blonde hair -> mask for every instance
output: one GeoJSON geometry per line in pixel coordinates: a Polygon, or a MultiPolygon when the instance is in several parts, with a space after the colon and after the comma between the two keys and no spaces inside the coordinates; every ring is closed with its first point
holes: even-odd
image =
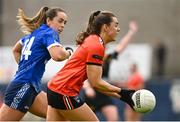
{"type": "Polygon", "coordinates": [[[40,26],[40,25],[46,21],[46,11],[50,8],[46,7],[42,7],[35,16],[31,18],[27,17],[22,9],[18,9],[17,20],[17,21],[20,26],[21,31],[25,34],[29,34],[30,33],[40,26]]]}
{"type": "Polygon", "coordinates": [[[17,20],[17,21],[20,26],[21,31],[26,34],[29,34],[39,27],[40,25],[44,23],[45,25],[46,23],[46,19],[49,18],[50,20],[54,20],[52,19],[57,16],[57,12],[61,12],[65,13],[66,12],[62,9],[57,7],[51,8],[46,7],[42,7],[37,13],[34,17],[30,18],[25,15],[23,10],[22,9],[18,9],[17,20]]]}

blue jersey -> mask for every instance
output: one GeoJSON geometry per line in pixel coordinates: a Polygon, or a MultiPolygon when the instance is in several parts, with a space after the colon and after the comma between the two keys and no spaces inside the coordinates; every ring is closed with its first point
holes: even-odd
{"type": "Polygon", "coordinates": [[[35,88],[37,92],[38,91],[40,90],[40,82],[43,75],[45,71],[45,66],[47,62],[51,58],[49,53],[48,50],[51,47],[56,45],[60,45],[60,40],[58,32],[49,27],[45,24],[42,24],[41,26],[30,34],[20,39],[20,44],[21,42],[22,46],[21,56],[17,72],[16,73],[12,82],[27,82],[31,83],[35,88]]]}

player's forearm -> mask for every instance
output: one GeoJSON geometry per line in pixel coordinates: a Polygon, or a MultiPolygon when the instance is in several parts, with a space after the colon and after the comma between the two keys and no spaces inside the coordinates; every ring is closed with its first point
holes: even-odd
{"type": "MultiPolygon", "coordinates": [[[[119,99],[120,97],[120,95],[118,93],[114,92],[102,92],[101,90],[101,93],[106,95],[109,96],[115,97],[119,99]]],[[[99,90],[99,92],[100,92],[100,91],[99,90]]]]}
{"type": "Polygon", "coordinates": [[[101,80],[97,81],[94,85],[92,85],[97,91],[105,93],[105,92],[114,93],[119,93],[121,89],[118,87],[112,85],[105,81],[101,80]]]}

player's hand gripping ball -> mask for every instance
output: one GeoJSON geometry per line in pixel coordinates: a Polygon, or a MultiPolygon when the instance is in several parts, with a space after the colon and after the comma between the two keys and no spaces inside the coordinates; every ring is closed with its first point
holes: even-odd
{"type": "Polygon", "coordinates": [[[156,104],[156,99],[154,95],[151,91],[144,89],[140,89],[142,90],[138,90],[132,95],[132,99],[134,103],[134,106],[133,107],[136,112],[145,113],[151,112],[154,108],[156,104]]]}

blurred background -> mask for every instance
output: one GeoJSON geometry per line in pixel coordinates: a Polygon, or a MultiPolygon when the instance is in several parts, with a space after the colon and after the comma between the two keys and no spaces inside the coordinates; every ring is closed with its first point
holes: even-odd
{"type": "MultiPolygon", "coordinates": [[[[67,12],[68,18],[68,22],[61,36],[62,44],[74,47],[75,49],[75,38],[77,33],[85,29],[88,18],[92,11],[101,10],[105,10],[112,11],[118,18],[121,31],[117,38],[117,41],[109,45],[109,51],[128,30],[128,24],[132,19],[138,23],[139,30],[132,42],[124,53],[122,57],[119,57],[119,61],[111,65],[110,78],[118,80],[122,82],[120,79],[124,78],[127,71],[129,58],[134,61],[139,65],[140,71],[144,77],[147,89],[151,90],[155,95],[157,99],[157,105],[153,112],[143,115],[142,120],[162,120],[160,121],[167,120],[180,120],[180,55],[179,57],[180,47],[180,0],[22,0],[15,0],[11,1],[5,0],[0,0],[0,96],[0,101],[2,101],[5,88],[12,78],[17,68],[17,64],[13,58],[11,50],[13,45],[23,36],[16,21],[16,17],[18,8],[22,8],[27,16],[33,17],[39,9],[43,6],[53,7],[54,6],[62,7],[67,12]],[[119,68],[123,70],[117,70],[117,64],[119,68]]],[[[62,67],[65,62],[61,63],[57,63],[50,61],[46,68],[46,72],[42,81],[44,85],[43,88],[46,89],[46,84],[50,77],[62,67]]],[[[123,120],[123,110],[124,104],[114,99],[119,109],[120,120],[123,120]]],[[[96,113],[101,120],[105,120],[101,114],[102,113],[96,113]]],[[[27,114],[24,119],[27,120],[32,118],[30,114],[27,114]]],[[[44,119],[38,118],[33,116],[35,120],[42,120],[44,119]]]]}

